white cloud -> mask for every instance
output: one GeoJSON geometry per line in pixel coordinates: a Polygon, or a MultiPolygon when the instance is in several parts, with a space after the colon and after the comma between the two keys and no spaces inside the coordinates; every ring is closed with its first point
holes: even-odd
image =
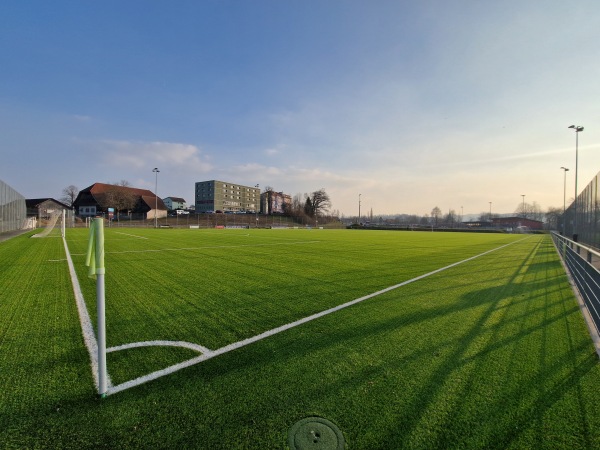
{"type": "Polygon", "coordinates": [[[243,176],[250,174],[254,176],[265,175],[275,176],[283,174],[281,170],[275,167],[270,166],[266,166],[256,163],[246,163],[248,164],[238,165],[234,166],[231,171],[229,171],[232,176],[242,175],[243,176]]]}
{"type": "Polygon", "coordinates": [[[134,169],[142,169],[151,166],[155,166],[166,165],[174,167],[184,167],[191,170],[202,173],[210,171],[212,167],[206,156],[202,155],[201,150],[194,145],[188,144],[164,142],[156,141],[152,142],[134,141],[120,141],[106,140],[101,142],[106,152],[104,159],[106,164],[113,166],[123,166],[130,167],[134,169]]]}

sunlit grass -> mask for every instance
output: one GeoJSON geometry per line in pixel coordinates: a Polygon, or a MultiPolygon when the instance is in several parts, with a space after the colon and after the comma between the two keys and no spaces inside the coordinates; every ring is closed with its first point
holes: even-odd
{"type": "MultiPolygon", "coordinates": [[[[549,237],[524,236],[392,232],[297,230],[127,230],[145,240],[107,230],[107,329],[109,346],[148,340],[182,340],[217,348],[506,244],[512,245],[338,312],[168,376],[100,400],[94,396],[89,360],[83,345],[60,240],[16,238],[0,245],[0,281],[5,287],[0,304],[0,384],[5,387],[0,400],[0,440],[6,448],[285,448],[288,429],[299,419],[314,415],[324,416],[341,427],[350,448],[589,448],[600,447],[600,371],[593,345],[549,237]]],[[[109,371],[118,383],[194,356],[192,351],[159,346],[109,353],[109,371]]],[[[94,282],[86,277],[83,262],[87,230],[68,230],[68,241],[91,315],[95,317],[94,282]]]]}

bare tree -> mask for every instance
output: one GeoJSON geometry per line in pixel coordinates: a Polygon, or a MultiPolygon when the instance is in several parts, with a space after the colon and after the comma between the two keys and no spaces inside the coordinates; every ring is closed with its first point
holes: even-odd
{"type": "Polygon", "coordinates": [[[298,217],[302,215],[303,213],[305,200],[304,202],[303,199],[302,194],[298,193],[297,194],[293,196],[291,204],[289,208],[289,211],[290,215],[298,217]]]}
{"type": "Polygon", "coordinates": [[[543,215],[541,208],[538,203],[535,201],[531,204],[524,202],[520,203],[515,210],[515,214],[520,217],[535,220],[542,221],[543,215]]]}
{"type": "Polygon", "coordinates": [[[549,207],[545,215],[546,220],[548,228],[552,230],[561,230],[563,226],[563,208],[549,207]]]}
{"type": "Polygon", "coordinates": [[[442,213],[441,212],[440,208],[436,206],[436,207],[433,208],[431,212],[431,216],[435,225],[439,224],[438,223],[438,221],[442,213]]]}
{"type": "Polygon", "coordinates": [[[75,186],[73,185],[69,185],[69,186],[64,188],[62,191],[62,196],[60,200],[64,203],[68,205],[69,207],[73,207],[74,201],[79,193],[79,189],[75,186]]]}
{"type": "Polygon", "coordinates": [[[314,216],[314,208],[311,199],[311,197],[307,196],[306,197],[304,208],[304,212],[307,216],[312,217],[314,216]]]}
{"type": "Polygon", "coordinates": [[[137,200],[137,196],[127,188],[129,184],[127,181],[123,180],[119,184],[115,184],[109,189],[107,191],[105,195],[106,203],[115,209],[117,214],[117,220],[119,220],[119,212],[123,210],[130,210],[134,208],[137,200]]]}
{"type": "Polygon", "coordinates": [[[445,216],[444,221],[447,225],[452,226],[458,221],[456,212],[455,211],[455,210],[450,209],[447,215],[445,216]]]}
{"type": "Polygon", "coordinates": [[[321,212],[321,214],[327,212],[331,206],[330,196],[328,195],[323,187],[321,189],[312,193],[310,197],[311,200],[313,216],[318,216],[321,212]]]}

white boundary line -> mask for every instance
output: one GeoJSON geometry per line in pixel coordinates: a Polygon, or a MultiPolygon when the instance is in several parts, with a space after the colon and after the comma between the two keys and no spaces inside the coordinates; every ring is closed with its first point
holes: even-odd
{"type": "Polygon", "coordinates": [[[482,253],[403,282],[326,310],[306,317],[279,327],[269,330],[260,334],[225,346],[213,351],[208,350],[199,356],[123,383],[115,386],[110,386],[105,395],[111,395],[119,392],[159,378],[165,376],[223,354],[240,348],[264,339],[274,335],[335,312],[409,284],[420,280],[491,253],[529,238],[529,236],[487,251],[482,253]]]}
{"type": "Polygon", "coordinates": [[[139,239],[147,240],[150,238],[146,237],[140,236],[132,234],[121,232],[116,232],[114,233],[119,234],[132,237],[139,239]]]}
{"type": "MultiPolygon", "coordinates": [[[[155,253],[166,252],[187,251],[211,249],[236,248],[266,247],[271,246],[294,245],[300,245],[321,243],[323,241],[315,240],[310,241],[300,241],[288,243],[258,244],[229,245],[211,246],[190,247],[180,248],[149,249],[143,250],[131,250],[107,252],[104,254],[119,254],[142,253],[155,253]]],[[[77,253],[73,256],[82,256],[86,253],[77,253]]]]}

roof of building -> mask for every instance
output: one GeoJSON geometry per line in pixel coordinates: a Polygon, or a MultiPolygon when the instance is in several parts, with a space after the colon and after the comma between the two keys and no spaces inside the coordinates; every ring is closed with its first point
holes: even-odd
{"type": "Polygon", "coordinates": [[[107,193],[113,189],[117,188],[129,191],[139,196],[156,196],[150,190],[144,189],[135,188],[126,186],[121,186],[109,184],[101,183],[95,183],[84,190],[89,190],[93,195],[107,193]]]}
{"type": "Polygon", "coordinates": [[[152,210],[156,205],[158,210],[165,210],[167,209],[162,199],[149,190],[123,186],[114,185],[103,183],[95,183],[79,192],[78,200],[82,193],[87,193],[91,194],[99,205],[104,206],[103,204],[106,194],[110,193],[111,190],[118,189],[127,191],[138,197],[152,210]]]}
{"type": "Polygon", "coordinates": [[[172,202],[185,203],[185,200],[183,198],[177,197],[173,197],[169,196],[171,197],[166,197],[166,198],[171,200],[172,202]]]}
{"type": "Polygon", "coordinates": [[[71,209],[69,206],[59,201],[52,198],[38,198],[34,199],[25,199],[26,207],[29,208],[37,207],[41,204],[47,201],[51,201],[67,209],[71,209]]]}
{"type": "Polygon", "coordinates": [[[514,222],[523,221],[534,222],[538,223],[543,224],[543,221],[515,216],[510,216],[512,217],[499,217],[491,219],[495,222],[514,222]]]}

